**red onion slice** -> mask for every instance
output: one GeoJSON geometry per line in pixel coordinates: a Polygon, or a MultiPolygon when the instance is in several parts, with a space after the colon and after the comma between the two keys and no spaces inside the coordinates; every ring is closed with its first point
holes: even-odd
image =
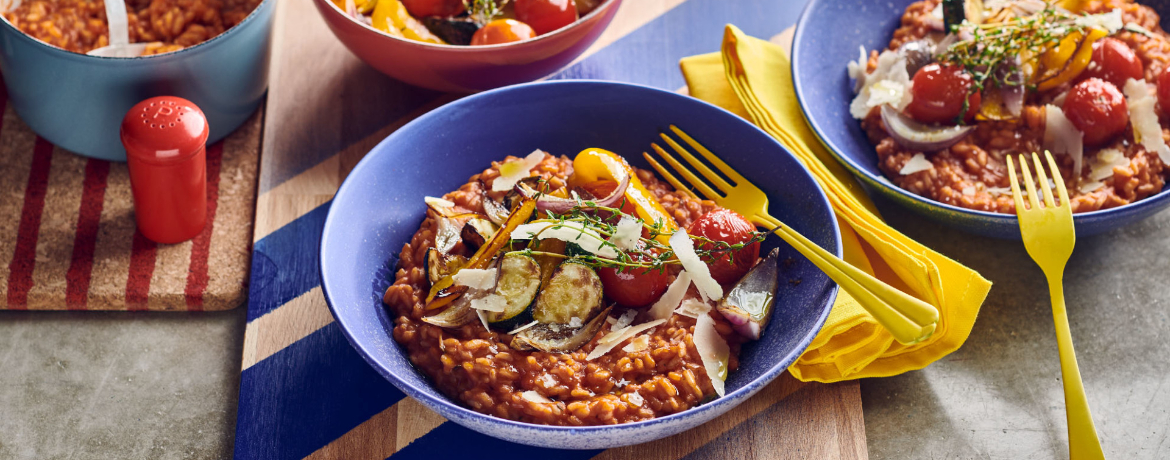
{"type": "Polygon", "coordinates": [[[887,132],[901,145],[911,150],[924,151],[938,151],[955,144],[973,130],[975,126],[954,126],[936,127],[925,125],[911,119],[887,104],[882,106],[881,111],[882,119],[887,132]]]}
{"type": "MultiPolygon", "coordinates": [[[[548,195],[541,195],[537,198],[536,207],[538,210],[560,214],[565,213],[580,205],[579,200],[556,197],[548,195]]],[[[599,199],[589,200],[601,207],[616,207],[624,197],[624,193],[630,182],[630,178],[628,173],[619,183],[609,196],[599,199]]],[[[515,188],[518,193],[530,198],[536,197],[538,193],[530,187],[522,182],[516,184],[515,188]]]]}

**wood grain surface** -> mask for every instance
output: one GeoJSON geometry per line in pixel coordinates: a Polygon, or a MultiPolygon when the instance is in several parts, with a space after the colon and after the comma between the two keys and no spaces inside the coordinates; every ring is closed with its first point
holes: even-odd
{"type": "MultiPolygon", "coordinates": [[[[410,120],[459,97],[411,87],[384,76],[357,60],[331,35],[309,0],[284,0],[279,7],[263,146],[255,228],[256,260],[273,260],[271,269],[254,266],[252,292],[245,340],[236,458],[449,458],[471,439],[491,439],[452,424],[386,384],[345,343],[325,303],[319,285],[279,271],[279,261],[306,260],[288,252],[311,250],[289,245],[296,241],[313,241],[332,196],[349,171],[378,142],[410,120]],[[295,406],[312,397],[320,398],[320,417],[348,418],[311,431],[287,419],[319,412],[295,406]],[[370,394],[363,403],[336,393],[373,387],[394,395],[370,394]],[[333,383],[319,373],[346,374],[333,383]],[[348,371],[349,362],[366,369],[348,371]],[[291,439],[281,446],[273,439],[291,439]],[[313,382],[297,382],[298,375],[313,382]]],[[[718,458],[770,459],[774,458],[867,459],[865,432],[857,381],[829,385],[799,382],[786,373],[755,396],[723,416],[693,430],[651,443],[602,451],[558,451],[506,444],[511,452],[541,452],[559,458],[639,459],[718,458]]],[[[718,50],[719,32],[697,39],[689,22],[717,32],[728,19],[755,17],[776,7],[773,0],[743,0],[724,18],[703,14],[717,4],[706,0],[626,0],[610,28],[588,52],[555,78],[604,78],[654,84],[674,90],[680,89],[676,55],[661,69],[640,68],[632,63],[614,67],[630,50],[646,41],[689,54],[718,50]]],[[[765,33],[779,40],[790,38],[790,27],[803,3],[797,2],[784,8],[786,24],[765,33]]],[[[481,449],[484,459],[505,454],[481,449]]]]}

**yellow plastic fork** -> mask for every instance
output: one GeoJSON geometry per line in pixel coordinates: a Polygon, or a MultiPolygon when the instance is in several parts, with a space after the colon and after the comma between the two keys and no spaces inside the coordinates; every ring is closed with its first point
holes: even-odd
{"type": "MultiPolygon", "coordinates": [[[[937,326],[939,315],[935,307],[892,287],[823,249],[768,213],[768,198],[762,190],[748,181],[711,152],[675,126],[669,129],[734,183],[730,183],[717,174],[665,133],[661,133],[662,138],[690,167],[689,169],[655,143],[650,145],[653,149],[700,193],[721,206],[735,211],[749,218],[755,225],[770,229],[807,258],[845,290],[902,344],[914,344],[930,338],[937,326]],[[702,175],[702,179],[690,171],[691,167],[702,175]]],[[[645,159],[673,186],[697,198],[694,192],[651,156],[644,152],[645,159]]]]}
{"type": "Polygon", "coordinates": [[[1019,155],[1020,167],[1026,186],[1030,209],[1026,209],[1011,157],[1007,157],[1008,170],[1020,228],[1027,252],[1045,273],[1049,287],[1061,366],[1065,397],[1070,456],[1071,460],[1096,460],[1105,458],[1093,422],[1074,351],[1063,293],[1063,271],[1075,245],[1075,233],[1071,208],[1065,184],[1050,152],[1044,151],[1060,198],[1059,207],[1055,201],[1038,154],[1031,154],[1045,200],[1042,208],[1025,156],[1019,155]]]}

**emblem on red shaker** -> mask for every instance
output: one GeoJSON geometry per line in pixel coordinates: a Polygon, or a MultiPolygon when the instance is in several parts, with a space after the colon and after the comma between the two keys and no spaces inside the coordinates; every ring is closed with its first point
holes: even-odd
{"type": "Polygon", "coordinates": [[[206,143],[209,133],[208,123],[202,111],[192,102],[177,97],[163,96],[146,100],[133,107],[123,120],[121,127],[121,139],[127,153],[136,220],[139,231],[147,238],[160,243],[178,243],[195,237],[203,230],[206,220],[206,143]]]}

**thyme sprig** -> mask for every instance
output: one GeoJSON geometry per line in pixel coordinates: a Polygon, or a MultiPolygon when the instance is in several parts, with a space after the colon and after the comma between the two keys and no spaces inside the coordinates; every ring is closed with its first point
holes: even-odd
{"type": "Polygon", "coordinates": [[[510,0],[463,0],[464,6],[473,20],[480,25],[485,25],[490,22],[495,18],[503,14],[503,9],[510,0]]]}

